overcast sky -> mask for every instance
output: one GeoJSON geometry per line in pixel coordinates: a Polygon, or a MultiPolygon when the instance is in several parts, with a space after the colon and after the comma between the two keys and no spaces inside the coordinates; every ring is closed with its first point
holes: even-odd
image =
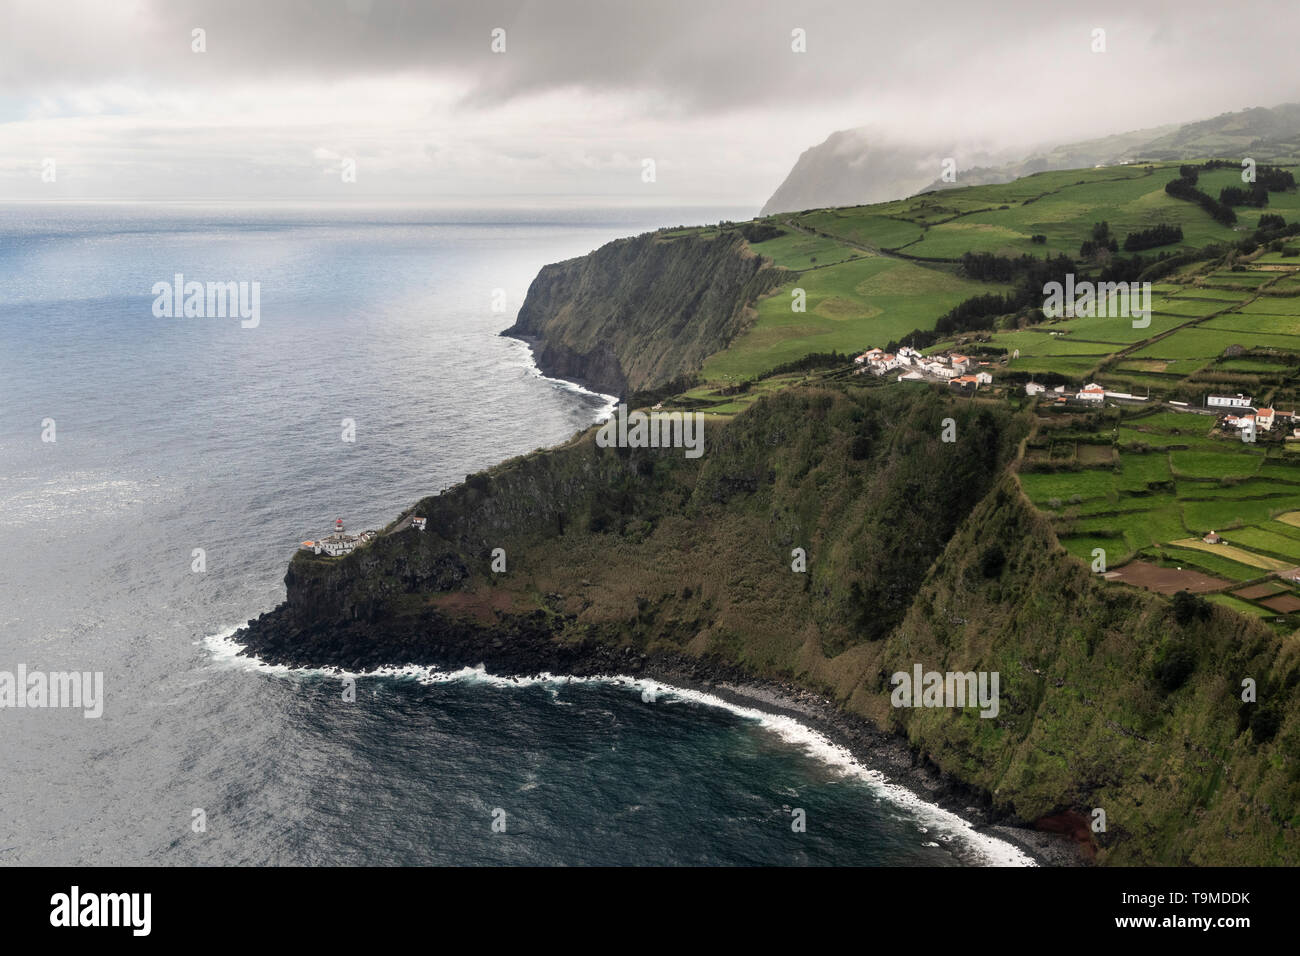
{"type": "Polygon", "coordinates": [[[838,129],[868,125],[890,138],[959,149],[1061,142],[1300,99],[1300,4],[1295,0],[1089,0],[767,2],[690,0],[498,2],[494,0],[0,0],[0,198],[362,199],[460,204],[550,202],[762,205],[804,150],[838,129]],[[505,53],[491,52],[493,28],[505,29],[505,53]],[[1106,53],[1092,53],[1093,29],[1105,29],[1106,53]],[[342,182],[343,160],[356,160],[356,182],[342,182]],[[806,53],[791,50],[794,29],[806,31],[806,53]],[[644,158],[655,160],[656,182],[641,181],[644,158]],[[193,52],[193,30],[205,30],[206,53],[193,52]],[[41,180],[45,159],[54,159],[55,182],[41,180]]]}

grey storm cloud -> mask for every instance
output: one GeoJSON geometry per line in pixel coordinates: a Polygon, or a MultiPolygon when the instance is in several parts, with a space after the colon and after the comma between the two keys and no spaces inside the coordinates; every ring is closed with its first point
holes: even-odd
{"type": "Polygon", "coordinates": [[[158,0],[119,8],[124,30],[112,37],[85,36],[96,27],[73,16],[53,21],[36,11],[59,10],[61,0],[5,0],[0,33],[0,90],[27,95],[98,81],[198,84],[406,72],[459,79],[466,89],[465,106],[477,107],[558,88],[641,91],[662,97],[663,108],[705,113],[755,104],[811,102],[874,90],[960,97],[989,67],[1023,65],[1023,83],[1084,88],[1091,80],[1066,56],[1054,72],[1052,50],[1069,33],[1085,38],[1092,27],[1106,28],[1115,55],[1131,57],[1131,78],[1139,82],[1192,80],[1210,71],[1221,85],[1241,89],[1243,104],[1260,98],[1246,95],[1251,84],[1276,83],[1280,70],[1290,93],[1297,80],[1294,49],[1300,18],[1294,0],[1254,0],[1230,4],[1200,0],[1078,4],[1051,0],[892,2],[791,2],[676,0],[578,2],[574,0],[467,0],[449,3],[399,0],[158,0]],[[191,56],[188,37],[195,26],[207,30],[207,56],[191,56]],[[490,53],[489,33],[496,26],[506,29],[507,54],[490,53]],[[808,54],[791,55],[791,30],[806,30],[808,54]]]}
{"type": "Polygon", "coordinates": [[[348,194],[358,197],[553,195],[650,201],[761,203],[780,184],[803,152],[837,130],[860,130],[843,141],[869,141],[877,165],[955,156],[962,168],[1049,145],[1300,100],[1300,0],[927,0],[452,0],[0,0],[0,197],[297,197],[335,196],[342,159],[355,159],[361,172],[348,194]],[[58,184],[41,182],[39,165],[46,157],[59,160],[58,184]],[[653,189],[640,179],[647,156],[659,164],[653,189]],[[493,29],[506,30],[506,53],[491,51],[493,29]],[[190,50],[193,30],[206,31],[203,56],[190,50]],[[1105,56],[1091,52],[1092,32],[1106,34],[1105,56]],[[806,34],[806,53],[790,49],[795,29],[806,34]]]}

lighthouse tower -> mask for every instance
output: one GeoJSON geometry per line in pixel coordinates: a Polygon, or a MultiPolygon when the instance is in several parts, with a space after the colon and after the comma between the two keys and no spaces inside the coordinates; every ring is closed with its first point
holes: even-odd
{"type": "Polygon", "coordinates": [[[344,524],[342,518],[337,518],[335,525],[335,532],[338,534],[342,534],[344,531],[344,524]]]}

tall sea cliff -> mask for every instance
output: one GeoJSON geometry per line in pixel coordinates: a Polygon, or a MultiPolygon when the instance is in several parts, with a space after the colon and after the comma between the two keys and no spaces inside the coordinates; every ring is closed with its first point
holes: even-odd
{"type": "Polygon", "coordinates": [[[537,366],[548,376],[572,380],[600,392],[622,396],[663,387],[696,372],[708,356],[726,347],[753,317],[752,306],[757,298],[781,284],[790,274],[755,253],[739,229],[726,229],[715,235],[651,233],[606,244],[588,255],[543,267],[532,284],[514,325],[503,333],[533,342],[537,366]]]}

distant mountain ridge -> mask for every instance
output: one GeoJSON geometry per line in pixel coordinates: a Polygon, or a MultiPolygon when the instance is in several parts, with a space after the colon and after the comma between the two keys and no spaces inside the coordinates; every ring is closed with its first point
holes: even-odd
{"type": "Polygon", "coordinates": [[[1036,172],[1117,164],[1139,159],[1179,160],[1238,154],[1249,149],[1259,161],[1300,156],[1300,104],[1286,104],[1270,108],[1251,108],[1195,122],[1142,129],[1032,152],[1029,156],[1017,156],[1011,151],[962,153],[955,183],[944,182],[940,176],[943,158],[959,152],[952,147],[901,145],[875,135],[865,128],[835,132],[822,143],[806,150],[763,208],[761,216],[834,206],[860,205],[897,199],[932,190],[1007,182],[1036,172]]]}

